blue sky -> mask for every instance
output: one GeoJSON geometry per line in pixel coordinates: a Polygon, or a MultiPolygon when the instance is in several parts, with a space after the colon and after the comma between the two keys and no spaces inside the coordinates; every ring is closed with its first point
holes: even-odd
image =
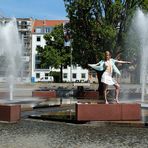
{"type": "Polygon", "coordinates": [[[47,19],[51,20],[56,19],[67,19],[66,16],[67,14],[65,9],[63,0],[0,0],[0,15],[2,15],[6,17],[14,17],[18,18],[19,17],[26,18],[31,17],[35,19],[47,19]]]}

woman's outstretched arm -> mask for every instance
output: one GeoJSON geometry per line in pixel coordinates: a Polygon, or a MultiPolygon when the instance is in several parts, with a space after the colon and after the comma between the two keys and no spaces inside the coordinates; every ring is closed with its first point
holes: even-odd
{"type": "Polygon", "coordinates": [[[127,61],[118,60],[115,62],[119,63],[124,64],[131,64],[131,62],[127,61]]]}

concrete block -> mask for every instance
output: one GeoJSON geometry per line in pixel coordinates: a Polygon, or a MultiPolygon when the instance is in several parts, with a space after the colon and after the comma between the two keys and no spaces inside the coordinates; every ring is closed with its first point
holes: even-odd
{"type": "Polygon", "coordinates": [[[0,121],[13,122],[18,122],[20,120],[21,114],[21,105],[0,105],[0,121]]]}
{"type": "Polygon", "coordinates": [[[122,109],[121,107],[122,111],[122,120],[140,120],[141,118],[141,105],[139,104],[122,104],[122,109]]]}
{"type": "Polygon", "coordinates": [[[79,104],[76,104],[76,117],[78,121],[118,121],[135,120],[140,120],[141,118],[141,109],[139,104],[84,104],[86,103],[81,104],[77,103],[79,104]]]}

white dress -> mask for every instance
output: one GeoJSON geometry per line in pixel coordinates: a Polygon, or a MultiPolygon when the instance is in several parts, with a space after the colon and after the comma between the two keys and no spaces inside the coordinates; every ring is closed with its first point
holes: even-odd
{"type": "Polygon", "coordinates": [[[106,84],[109,85],[113,85],[117,83],[116,80],[115,81],[112,77],[112,65],[110,60],[108,60],[107,62],[106,60],[104,67],[105,65],[106,69],[101,78],[101,82],[106,84]]]}

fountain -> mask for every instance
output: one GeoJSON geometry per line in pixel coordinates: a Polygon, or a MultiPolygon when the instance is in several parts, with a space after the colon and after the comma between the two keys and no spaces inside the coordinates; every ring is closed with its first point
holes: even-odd
{"type": "Polygon", "coordinates": [[[9,87],[9,100],[13,101],[13,96],[14,82],[16,82],[18,76],[19,76],[21,69],[22,65],[22,61],[21,59],[23,51],[22,44],[17,27],[16,20],[17,19],[13,19],[8,22],[9,23],[5,23],[3,22],[0,26],[0,57],[4,58],[0,66],[3,71],[0,71],[4,74],[1,76],[6,78],[6,82],[9,87]]]}
{"type": "Polygon", "coordinates": [[[135,34],[137,37],[137,42],[138,40],[141,56],[141,61],[140,65],[141,65],[140,73],[141,89],[141,101],[144,102],[145,100],[144,96],[145,96],[146,87],[147,81],[147,74],[148,70],[147,72],[148,62],[148,33],[148,14],[145,14],[141,11],[143,10],[138,9],[136,12],[136,14],[133,20],[133,25],[132,25],[136,31],[135,34]]]}
{"type": "Polygon", "coordinates": [[[13,19],[1,21],[3,22],[0,25],[0,61],[1,59],[0,66],[0,76],[1,80],[4,79],[4,83],[1,83],[1,86],[5,87],[4,90],[6,91],[6,96],[1,95],[5,93],[1,92],[3,91],[1,88],[0,95],[1,99],[0,100],[0,121],[16,122],[20,119],[21,109],[22,105],[28,103],[36,103],[36,99],[32,98],[24,98],[16,97],[16,95],[14,99],[14,91],[16,90],[15,86],[20,82],[22,76],[23,70],[23,62],[22,58],[23,54],[23,45],[18,31],[16,19],[14,17],[13,19]]]}
{"type": "MultiPolygon", "coordinates": [[[[22,62],[21,58],[22,56],[22,46],[21,42],[17,28],[16,21],[14,18],[7,23],[4,20],[0,25],[0,56],[2,61],[0,62],[1,72],[0,70],[1,76],[1,77],[5,78],[5,80],[7,84],[9,87],[9,97],[7,98],[10,102],[13,101],[13,93],[14,83],[16,80],[19,72],[21,68],[22,62]]],[[[20,119],[21,106],[20,105],[16,105],[1,103],[0,108],[0,119],[1,121],[14,122],[19,121],[20,119]]]]}

